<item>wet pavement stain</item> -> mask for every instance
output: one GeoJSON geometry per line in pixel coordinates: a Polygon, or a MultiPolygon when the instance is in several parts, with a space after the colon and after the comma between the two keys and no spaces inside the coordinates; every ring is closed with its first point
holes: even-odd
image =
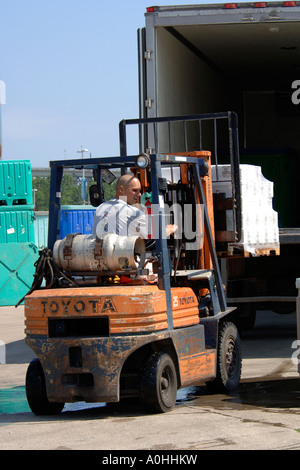
{"type": "MultiPolygon", "coordinates": [[[[237,392],[228,395],[216,394],[209,394],[206,387],[189,387],[184,389],[178,390],[176,403],[176,407],[183,406],[191,406],[207,408],[211,408],[217,410],[238,410],[256,408],[260,408],[267,412],[269,410],[280,412],[300,413],[300,379],[283,379],[281,380],[270,380],[241,383],[237,392]]],[[[5,389],[0,389],[0,414],[31,413],[26,397],[26,392],[24,386],[5,389]]],[[[131,404],[122,402],[113,404],[99,403],[87,403],[83,402],[69,403],[65,405],[63,412],[77,412],[90,411],[91,413],[98,408],[104,408],[116,417],[124,412],[126,407],[128,412],[135,414],[134,409],[138,414],[143,413],[138,405],[138,398],[131,404]]],[[[125,419],[129,419],[127,414],[125,419]]]]}
{"type": "Polygon", "coordinates": [[[262,408],[270,408],[272,409],[277,408],[285,410],[291,409],[295,412],[300,411],[300,382],[298,378],[294,379],[270,380],[258,382],[241,384],[239,391],[239,395],[244,406],[254,406],[262,408]]]}
{"type": "Polygon", "coordinates": [[[272,380],[249,382],[241,383],[237,392],[227,395],[218,395],[208,394],[206,387],[192,387],[179,391],[177,397],[177,403],[183,405],[188,404],[199,407],[203,406],[218,409],[248,409],[252,408],[273,409],[280,409],[286,412],[291,408],[293,413],[300,413],[300,379],[285,379],[283,380],[272,380]]]}

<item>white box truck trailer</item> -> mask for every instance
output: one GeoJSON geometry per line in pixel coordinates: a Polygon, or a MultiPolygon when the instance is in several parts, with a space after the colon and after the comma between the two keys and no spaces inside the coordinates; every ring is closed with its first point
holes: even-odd
{"type": "Polygon", "coordinates": [[[282,313],[294,312],[296,308],[296,298],[295,279],[300,276],[300,214],[299,205],[300,145],[299,133],[300,123],[300,2],[294,1],[276,2],[227,3],[223,4],[162,6],[148,7],[145,16],[145,26],[138,31],[140,118],[156,121],[140,127],[140,150],[150,152],[177,152],[195,150],[212,150],[212,164],[230,164],[226,133],[232,129],[217,119],[222,112],[236,115],[238,120],[238,156],[240,164],[260,166],[263,177],[273,183],[273,209],[278,215],[280,255],[262,252],[264,256],[240,255],[231,239],[216,240],[223,276],[226,281],[227,300],[229,305],[238,305],[239,318],[244,318],[244,325],[252,325],[257,310],[266,309],[282,313]],[[194,122],[182,125],[179,116],[201,115],[215,113],[216,119],[202,120],[199,129],[194,122]],[[166,119],[178,116],[178,122],[166,119]]]}

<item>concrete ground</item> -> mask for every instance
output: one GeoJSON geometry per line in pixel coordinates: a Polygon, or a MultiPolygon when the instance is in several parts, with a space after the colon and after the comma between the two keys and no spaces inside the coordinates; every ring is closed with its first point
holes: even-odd
{"type": "Polygon", "coordinates": [[[183,456],[185,451],[212,450],[265,450],[300,449],[300,385],[297,367],[292,361],[293,343],[296,339],[296,314],[280,315],[269,312],[259,312],[255,328],[242,336],[243,360],[243,370],[241,384],[238,392],[229,396],[221,395],[207,395],[206,389],[193,387],[178,391],[176,408],[170,413],[149,415],[144,412],[137,403],[113,404],[67,404],[60,415],[53,417],[38,417],[32,414],[27,405],[24,388],[26,369],[34,354],[24,343],[24,307],[19,307],[0,307],[0,363],[5,343],[5,364],[0,364],[0,449],[51,449],[109,450],[113,451],[140,450],[147,452],[176,452],[183,456]]]}

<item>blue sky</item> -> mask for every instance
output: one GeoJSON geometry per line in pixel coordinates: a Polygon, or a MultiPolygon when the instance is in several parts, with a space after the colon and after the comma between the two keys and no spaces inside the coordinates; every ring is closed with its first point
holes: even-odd
{"type": "MultiPolygon", "coordinates": [[[[89,149],[93,157],[119,154],[118,123],[122,118],[138,118],[138,75],[137,52],[137,29],[144,26],[146,7],[155,4],[184,4],[184,1],[156,2],[136,0],[1,0],[0,57],[0,79],[6,84],[6,103],[1,105],[3,160],[30,159],[33,167],[48,167],[50,160],[79,157],[78,151],[81,147],[89,149]]],[[[202,3],[189,1],[187,4],[202,3]]],[[[131,152],[138,153],[138,147],[131,152]]],[[[215,3],[210,0],[203,3],[215,3]]]]}

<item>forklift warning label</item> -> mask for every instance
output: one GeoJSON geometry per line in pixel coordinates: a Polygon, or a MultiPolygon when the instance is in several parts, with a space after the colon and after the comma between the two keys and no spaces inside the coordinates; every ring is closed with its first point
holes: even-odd
{"type": "Polygon", "coordinates": [[[73,313],[78,314],[82,314],[90,312],[95,313],[106,313],[110,311],[116,312],[117,311],[113,302],[111,298],[107,297],[96,299],[66,299],[46,300],[42,300],[41,302],[44,314],[71,314],[73,313]]]}

